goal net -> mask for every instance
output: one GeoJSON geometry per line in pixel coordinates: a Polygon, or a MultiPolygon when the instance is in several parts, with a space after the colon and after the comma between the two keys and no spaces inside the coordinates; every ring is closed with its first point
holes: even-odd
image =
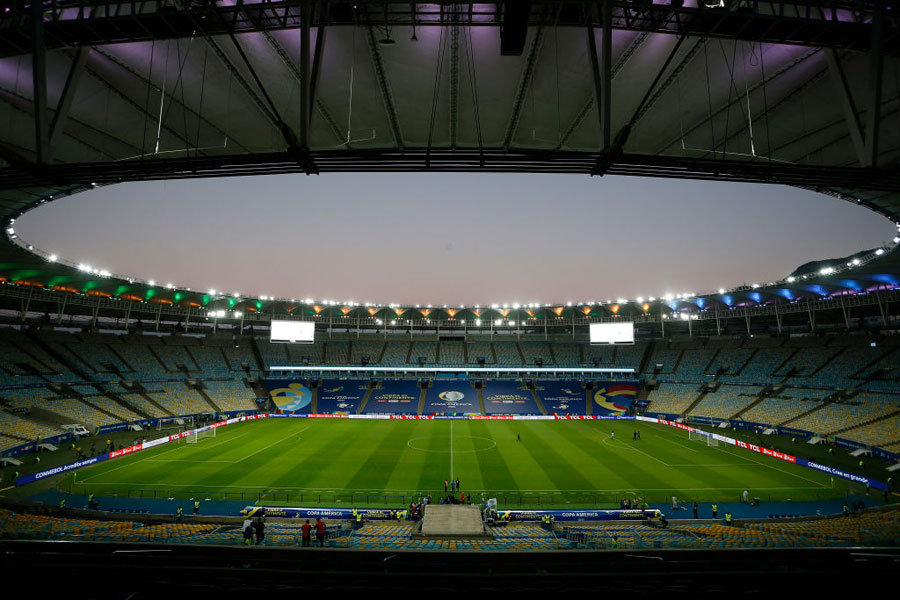
{"type": "Polygon", "coordinates": [[[717,447],[719,444],[718,440],[711,435],[703,432],[693,431],[689,431],[689,439],[693,441],[698,441],[704,443],[708,446],[713,447],[717,447]]]}
{"type": "Polygon", "coordinates": [[[186,443],[198,443],[200,439],[209,438],[215,438],[216,434],[217,428],[214,428],[201,431],[196,430],[192,431],[190,435],[185,438],[186,443]]]}

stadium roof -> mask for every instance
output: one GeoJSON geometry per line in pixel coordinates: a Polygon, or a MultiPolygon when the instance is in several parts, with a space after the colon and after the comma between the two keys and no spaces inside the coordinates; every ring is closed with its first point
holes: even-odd
{"type": "MultiPolygon", "coordinates": [[[[8,233],[0,245],[0,276],[6,283],[141,301],[254,310],[275,300],[175,289],[70,264],[17,245],[14,219],[31,208],[100,186],[129,181],[283,173],[409,171],[551,172],[578,175],[630,175],[789,184],[819,191],[876,211],[900,225],[900,17],[889,2],[753,2],[742,0],[525,1],[490,3],[393,3],[376,0],[350,2],[195,0],[152,1],[48,0],[38,3],[21,1],[0,13],[0,211],[8,233]]],[[[652,300],[675,310],[781,303],[900,286],[900,256],[894,245],[783,280],[761,283],[759,287],[652,300]]],[[[276,312],[288,314],[290,306],[324,304],[282,299],[276,312]]]]}

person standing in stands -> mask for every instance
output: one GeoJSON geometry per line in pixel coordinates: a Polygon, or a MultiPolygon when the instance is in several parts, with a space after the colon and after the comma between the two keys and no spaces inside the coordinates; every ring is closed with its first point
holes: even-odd
{"type": "Polygon", "coordinates": [[[696,519],[698,518],[698,504],[695,500],[692,505],[693,511],[693,518],[696,519]]]}
{"type": "Polygon", "coordinates": [[[259,545],[263,542],[265,535],[265,524],[261,515],[257,520],[255,524],[256,544],[259,545]]]}
{"type": "Polygon", "coordinates": [[[307,519],[301,528],[302,538],[301,547],[310,547],[311,531],[312,528],[308,519],[307,519]]]}
{"type": "Polygon", "coordinates": [[[326,528],[324,521],[323,522],[320,516],[315,523],[317,539],[320,547],[324,547],[326,528]]]}
{"type": "Polygon", "coordinates": [[[251,519],[249,515],[246,515],[242,525],[243,543],[248,546],[252,545],[253,533],[253,524],[251,519]]]}
{"type": "Polygon", "coordinates": [[[179,506],[177,509],[175,517],[175,521],[179,523],[183,522],[183,507],[179,506]]]}
{"type": "Polygon", "coordinates": [[[717,518],[717,505],[714,501],[711,506],[712,512],[712,518],[715,519],[717,518]]]}
{"type": "Polygon", "coordinates": [[[200,503],[199,499],[194,501],[193,509],[193,513],[194,515],[198,515],[199,513],[200,503]]]}
{"type": "Polygon", "coordinates": [[[725,522],[726,526],[734,526],[733,519],[733,517],[730,511],[725,513],[725,522]]]}

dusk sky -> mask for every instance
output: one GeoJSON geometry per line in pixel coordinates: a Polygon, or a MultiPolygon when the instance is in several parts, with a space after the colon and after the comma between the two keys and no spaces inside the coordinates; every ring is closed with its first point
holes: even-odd
{"type": "Polygon", "coordinates": [[[883,244],[896,233],[890,221],[870,211],[830,197],[788,187],[616,177],[466,174],[328,174],[121,184],[67,198],[31,212],[16,222],[17,233],[27,242],[70,261],[81,262],[119,274],[200,289],[291,298],[384,303],[461,304],[582,302],[686,292],[700,293],[783,277],[808,260],[838,257],[883,244]]]}

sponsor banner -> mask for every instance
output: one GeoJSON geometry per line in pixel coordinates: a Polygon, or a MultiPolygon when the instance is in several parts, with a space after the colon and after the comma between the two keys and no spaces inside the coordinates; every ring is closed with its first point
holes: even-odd
{"type": "Polygon", "coordinates": [[[319,413],[355,413],[368,390],[368,380],[351,380],[332,379],[322,381],[317,389],[317,409],[319,413]]]}
{"type": "Polygon", "coordinates": [[[888,486],[886,483],[844,471],[836,468],[799,458],[795,460],[797,463],[810,468],[827,473],[833,476],[839,477],[882,491],[888,491],[888,486]]]}
{"type": "MultiPolygon", "coordinates": [[[[597,521],[658,519],[663,515],[659,509],[617,509],[613,510],[548,510],[544,511],[512,510],[496,511],[501,521],[539,521],[543,515],[550,515],[557,521],[597,521]]],[[[241,510],[240,515],[252,517],[263,515],[273,518],[344,520],[352,520],[352,508],[280,507],[275,507],[250,505],[241,510]]],[[[357,511],[362,515],[364,520],[391,520],[391,509],[387,508],[361,509],[357,511]]],[[[400,517],[405,518],[406,510],[400,510],[400,517]]]]}
{"type": "MultiPolygon", "coordinates": [[[[320,518],[327,520],[351,520],[353,517],[351,508],[283,507],[275,507],[250,505],[241,510],[240,515],[252,517],[263,515],[274,518],[307,519],[313,520],[320,518]]],[[[387,508],[358,509],[364,520],[391,520],[391,509],[387,508]]],[[[401,518],[405,518],[406,514],[405,510],[400,511],[401,518]]],[[[396,519],[396,512],[393,518],[396,519]]]]}
{"type": "Polygon", "coordinates": [[[434,382],[431,387],[426,390],[423,413],[475,413],[480,412],[477,392],[467,380],[457,382],[434,382]]]}
{"type": "Polygon", "coordinates": [[[365,413],[417,413],[419,400],[421,392],[417,381],[401,380],[383,380],[378,388],[372,390],[365,407],[365,413]]]}
{"type": "Polygon", "coordinates": [[[588,510],[552,510],[540,511],[512,510],[496,511],[502,521],[510,520],[519,521],[539,521],[542,515],[550,515],[556,521],[603,521],[659,519],[662,515],[661,511],[657,509],[627,509],[599,510],[586,509],[588,510]]]}
{"type": "Polygon", "coordinates": [[[101,434],[120,431],[126,430],[129,426],[129,423],[118,423],[120,424],[108,425],[100,426],[97,430],[98,435],[101,434]]]}
{"type": "Polygon", "coordinates": [[[482,395],[485,411],[489,414],[540,414],[531,391],[526,389],[521,389],[521,384],[514,381],[488,381],[482,391],[482,395]]]}
{"type": "Polygon", "coordinates": [[[34,473],[21,476],[16,480],[16,486],[21,486],[47,477],[64,473],[108,460],[110,457],[108,452],[104,454],[94,457],[45,470],[34,473]]]}
{"type": "Polygon", "coordinates": [[[432,415],[390,415],[390,419],[411,420],[430,420],[434,418],[432,415]]]}
{"type": "Polygon", "coordinates": [[[515,418],[511,415],[473,415],[470,419],[477,420],[512,420],[515,418]]]}
{"type": "Polygon", "coordinates": [[[543,406],[549,413],[560,414],[571,414],[582,415],[586,414],[586,392],[580,380],[562,380],[560,381],[535,381],[535,389],[543,406]]]}
{"type": "Polygon", "coordinates": [[[329,418],[336,419],[341,418],[345,419],[351,416],[347,414],[309,414],[308,417],[311,418],[329,418]]]}

